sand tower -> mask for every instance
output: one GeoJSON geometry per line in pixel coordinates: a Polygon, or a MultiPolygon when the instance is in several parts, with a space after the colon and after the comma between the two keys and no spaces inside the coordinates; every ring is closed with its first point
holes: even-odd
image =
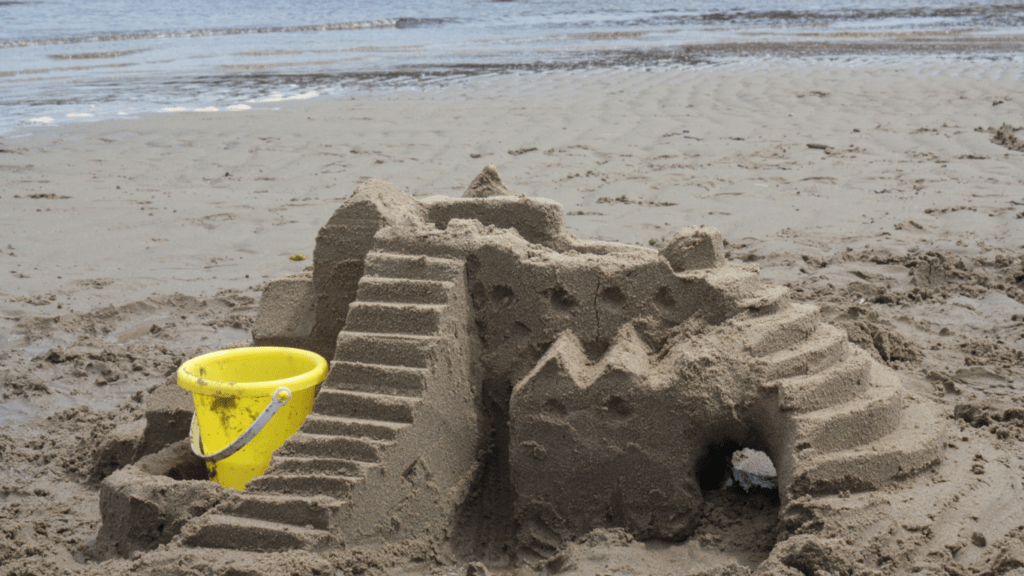
{"type": "Polygon", "coordinates": [[[287,345],[316,351],[330,359],[330,373],[303,428],[275,454],[269,470],[227,503],[193,521],[183,532],[187,545],[268,550],[421,538],[445,540],[474,485],[486,474],[506,474],[519,544],[544,554],[597,527],[621,527],[641,538],[683,539],[695,530],[705,477],[713,473],[721,447],[748,447],[765,452],[775,465],[783,508],[798,498],[842,491],[870,490],[933,465],[941,458],[944,432],[934,409],[907,396],[896,374],[850,344],[844,331],[822,322],[816,306],[789,302],[787,288],[761,282],[755,266],[724,261],[721,236],[709,226],[683,228],[659,250],[578,239],[566,232],[562,206],[550,200],[515,196],[489,166],[460,198],[439,196],[416,200],[387,182],[372,180],[360,186],[319,231],[312,271],[271,282],[265,290],[253,336],[257,345],[287,345]]]}

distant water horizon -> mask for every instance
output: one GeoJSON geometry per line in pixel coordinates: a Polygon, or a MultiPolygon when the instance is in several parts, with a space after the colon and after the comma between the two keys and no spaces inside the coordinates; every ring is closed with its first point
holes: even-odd
{"type": "Polygon", "coordinates": [[[824,3],[790,0],[758,0],[737,8],[718,1],[702,0],[682,4],[666,0],[604,1],[381,0],[376,2],[300,1],[281,5],[253,1],[179,0],[158,5],[134,0],[0,0],[0,135],[30,131],[33,126],[132,116],[161,112],[237,110],[289,100],[346,95],[353,91],[427,86],[465,77],[492,74],[630,66],[695,66],[746,58],[785,57],[861,57],[873,55],[945,55],[1019,57],[1024,35],[1024,3],[1001,2],[840,0],[824,3]]]}

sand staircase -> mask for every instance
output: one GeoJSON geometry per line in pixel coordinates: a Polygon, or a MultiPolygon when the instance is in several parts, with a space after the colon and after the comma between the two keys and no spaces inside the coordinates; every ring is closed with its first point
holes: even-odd
{"type": "MultiPolygon", "coordinates": [[[[384,532],[400,533],[400,528],[376,526],[390,503],[401,508],[416,475],[444,475],[448,469],[438,463],[432,470],[428,462],[432,454],[442,452],[448,467],[465,468],[474,466],[477,431],[459,428],[477,425],[463,416],[444,418],[443,406],[454,399],[472,402],[466,332],[472,324],[466,294],[463,261],[377,252],[368,254],[355,301],[350,304],[345,329],[338,335],[337,350],[328,375],[317,396],[314,409],[301,429],[275,453],[269,469],[246,485],[248,489],[186,529],[186,543],[200,547],[248,549],[264,551],[299,548],[313,550],[384,532]]],[[[466,476],[466,470],[453,470],[455,478],[466,476]]],[[[458,483],[444,477],[446,489],[458,483]]],[[[420,489],[422,498],[435,498],[420,489]]]]}
{"type": "Polygon", "coordinates": [[[762,378],[764,388],[776,391],[781,428],[787,429],[787,443],[793,450],[776,450],[776,465],[793,495],[873,489],[894,478],[921,470],[939,461],[944,440],[941,418],[929,404],[908,402],[898,377],[889,369],[871,360],[868,353],[849,343],[845,330],[823,323],[817,306],[789,302],[786,287],[763,283],[747,274],[737,274],[729,291],[740,307],[761,312],[752,318],[737,322],[743,335],[743,354],[751,356],[762,378]]]}
{"type": "Polygon", "coordinates": [[[743,344],[763,376],[764,388],[776,390],[779,412],[792,449],[776,455],[781,480],[787,484],[792,495],[873,489],[894,478],[921,470],[939,460],[944,439],[941,421],[928,404],[908,402],[899,378],[890,370],[871,360],[868,353],[852,345],[842,329],[822,323],[817,306],[793,303],[785,305],[769,316],[759,329],[751,329],[743,344]]]}

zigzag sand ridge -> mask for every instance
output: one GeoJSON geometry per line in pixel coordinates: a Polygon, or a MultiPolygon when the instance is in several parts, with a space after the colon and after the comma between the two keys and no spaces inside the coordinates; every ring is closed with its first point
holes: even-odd
{"type": "Polygon", "coordinates": [[[619,527],[641,538],[684,539],[694,531],[700,507],[699,469],[711,448],[729,442],[765,451],[776,466],[783,505],[820,494],[871,489],[934,464],[940,457],[944,433],[930,407],[909,401],[896,375],[850,345],[843,331],[821,322],[816,306],[789,303],[786,288],[762,284],[754,266],[723,262],[721,236],[708,227],[685,228],[658,250],[579,240],[565,231],[562,206],[549,200],[514,196],[489,166],[462,198],[434,197],[419,201],[384,182],[372,180],[357,189],[318,233],[313,271],[269,283],[253,333],[257,345],[286,345],[315,350],[332,358],[330,373],[303,428],[275,453],[270,468],[240,493],[184,526],[184,544],[200,548],[236,548],[257,551],[312,549],[418,539],[443,543],[465,518],[472,495],[489,483],[515,495],[512,505],[519,545],[545,555],[594,528],[619,527]]]}

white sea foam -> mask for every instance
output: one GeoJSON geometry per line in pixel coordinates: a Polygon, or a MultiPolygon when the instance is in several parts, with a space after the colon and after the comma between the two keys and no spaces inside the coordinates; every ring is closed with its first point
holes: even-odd
{"type": "Polygon", "coordinates": [[[87,113],[68,113],[65,117],[72,118],[80,118],[93,117],[94,115],[95,114],[87,113]]]}
{"type": "Polygon", "coordinates": [[[54,122],[53,118],[47,117],[39,117],[37,118],[33,118],[28,120],[29,123],[33,123],[48,124],[54,122]]]}
{"type": "Polygon", "coordinates": [[[196,108],[191,111],[196,112],[217,112],[220,110],[216,107],[210,106],[211,107],[197,108],[196,108]]]}
{"type": "Polygon", "coordinates": [[[242,111],[251,109],[251,107],[245,104],[239,104],[235,105],[227,106],[226,110],[231,111],[242,111]]]}
{"type": "Polygon", "coordinates": [[[165,107],[158,110],[161,112],[184,112],[189,110],[188,108],[182,107],[165,107]]]}
{"type": "Polygon", "coordinates": [[[265,98],[252,100],[248,101],[254,103],[268,103],[288,101],[303,100],[314,98],[320,95],[317,91],[310,91],[305,93],[290,96],[286,97],[278,93],[273,94],[265,98]]]}

